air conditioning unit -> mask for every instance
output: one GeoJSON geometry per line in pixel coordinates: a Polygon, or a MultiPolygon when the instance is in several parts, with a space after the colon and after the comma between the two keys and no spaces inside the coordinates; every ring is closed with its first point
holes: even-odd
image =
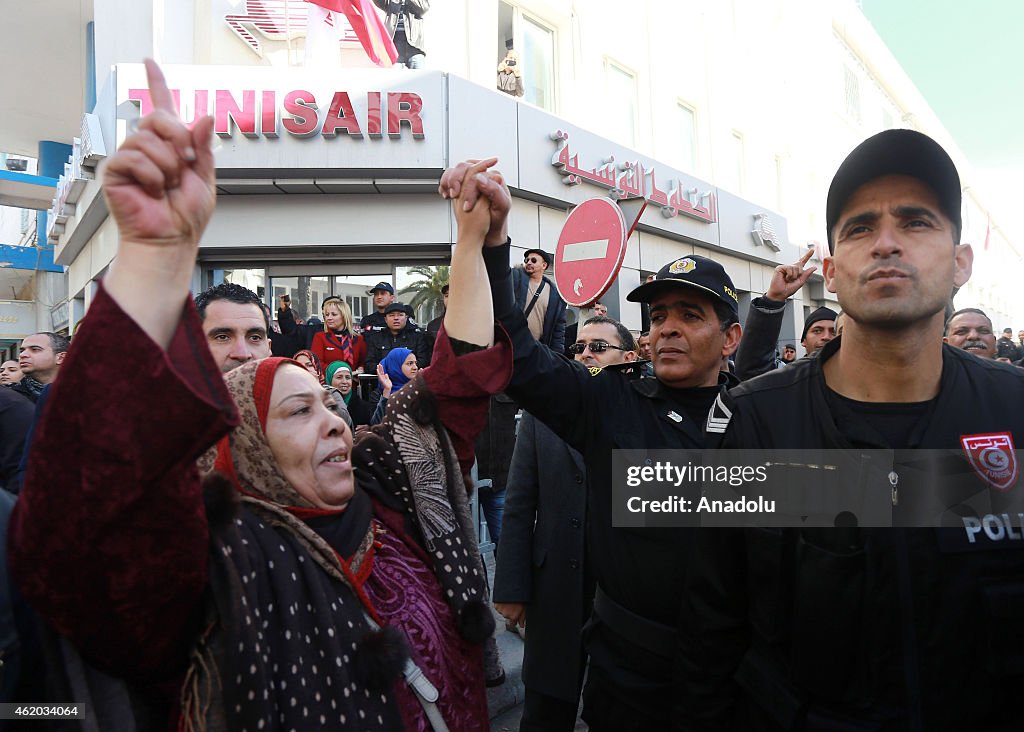
{"type": "Polygon", "coordinates": [[[28,167],[28,160],[16,158],[8,158],[6,161],[6,169],[13,172],[26,172],[28,167]]]}

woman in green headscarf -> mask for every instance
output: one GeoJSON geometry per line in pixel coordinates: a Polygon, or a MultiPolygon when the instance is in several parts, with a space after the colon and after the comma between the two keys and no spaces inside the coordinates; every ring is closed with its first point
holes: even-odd
{"type": "Polygon", "coordinates": [[[359,396],[355,383],[355,379],[351,365],[343,361],[334,361],[328,366],[325,376],[325,383],[337,389],[343,397],[355,426],[368,425],[373,413],[372,407],[359,396]]]}

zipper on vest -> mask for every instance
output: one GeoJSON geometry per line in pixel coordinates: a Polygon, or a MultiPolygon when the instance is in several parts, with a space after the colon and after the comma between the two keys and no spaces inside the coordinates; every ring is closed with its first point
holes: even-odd
{"type": "Polygon", "coordinates": [[[899,475],[893,470],[887,475],[891,486],[891,500],[893,507],[898,505],[898,487],[899,475]]]}

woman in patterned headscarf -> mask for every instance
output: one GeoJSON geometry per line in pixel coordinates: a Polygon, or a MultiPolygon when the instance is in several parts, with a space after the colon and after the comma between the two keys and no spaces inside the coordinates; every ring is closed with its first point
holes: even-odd
{"type": "Polygon", "coordinates": [[[203,117],[189,130],[174,117],[172,97],[156,65],[146,62],[155,111],[107,162],[103,193],[120,232],[118,257],[81,325],[36,434],[26,482],[9,526],[9,565],[14,580],[38,614],[87,660],[140,691],[131,700],[172,718],[147,717],[149,728],[196,730],[487,730],[483,643],[494,627],[467,501],[472,439],[482,424],[488,394],[503,389],[511,371],[511,347],[504,335],[496,347],[486,279],[475,265],[490,221],[485,198],[469,211],[455,203],[460,238],[452,260],[453,292],[433,365],[395,396],[383,423],[354,437],[316,378],[289,358],[246,363],[221,379],[188,291],[200,236],[215,205],[215,168],[209,144],[213,122],[203,117]],[[124,379],[100,379],[116,363],[124,379]]]}
{"type": "Polygon", "coordinates": [[[310,350],[307,349],[296,352],[292,358],[314,375],[323,385],[325,382],[325,378],[320,358],[310,350]]]}

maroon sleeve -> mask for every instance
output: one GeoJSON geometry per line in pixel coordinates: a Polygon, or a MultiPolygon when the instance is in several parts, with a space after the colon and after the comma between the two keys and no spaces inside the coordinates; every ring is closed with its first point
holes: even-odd
{"type": "Polygon", "coordinates": [[[191,299],[185,307],[182,321],[167,353],[151,340],[101,287],[66,356],[35,434],[26,479],[8,528],[9,558],[12,577],[35,610],[57,631],[71,639],[92,662],[109,671],[157,677],[181,671],[185,664],[202,591],[207,583],[208,530],[195,460],[237,422],[237,412],[204,339],[199,319],[191,299]]]}
{"type": "Polygon", "coordinates": [[[482,430],[487,417],[490,396],[500,392],[507,386],[512,374],[512,348],[510,338],[500,326],[495,326],[495,345],[490,348],[474,351],[456,357],[442,323],[435,343],[431,364],[420,372],[437,400],[440,419],[451,436],[463,473],[468,474],[473,464],[475,439],[482,430]]]}

